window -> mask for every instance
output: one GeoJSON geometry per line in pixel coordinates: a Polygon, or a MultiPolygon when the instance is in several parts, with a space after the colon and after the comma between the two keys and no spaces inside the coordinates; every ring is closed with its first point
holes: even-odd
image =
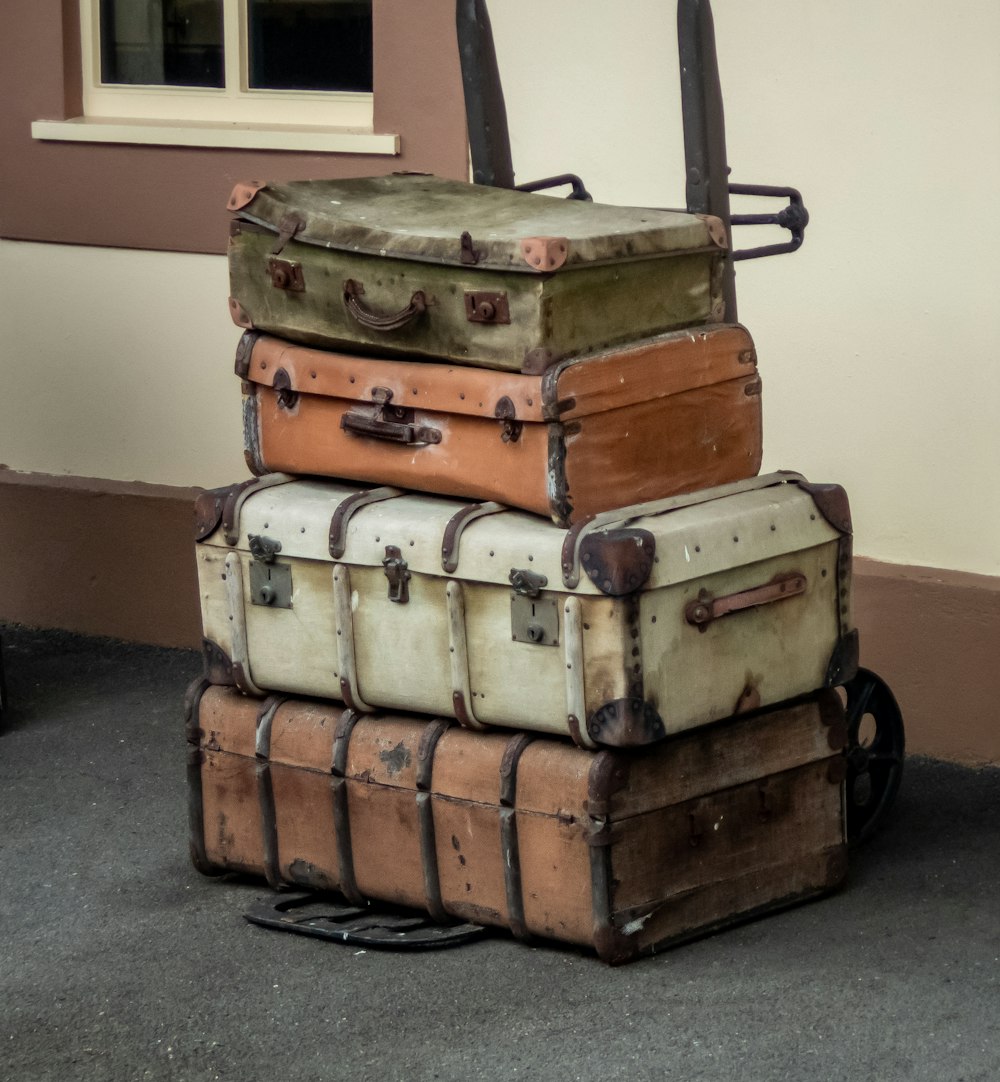
{"type": "Polygon", "coordinates": [[[372,129],[372,0],[81,0],[84,111],[87,117],[272,124],[292,123],[372,129]]]}
{"type": "MultiPolygon", "coordinates": [[[[3,0],[4,24],[17,30],[0,37],[0,144],[0,238],[216,254],[226,251],[224,203],[236,180],[366,176],[397,170],[428,171],[456,179],[468,176],[468,150],[452,0],[375,0],[373,4],[373,90],[369,96],[374,122],[359,128],[299,121],[295,95],[333,97],[354,91],[314,92],[276,89],[284,108],[278,122],[149,120],[125,109],[104,117],[83,115],[80,0],[3,0]]],[[[154,87],[177,98],[219,95],[219,88],[154,87]]],[[[141,94],[147,84],[125,84],[110,89],[141,94]]]]}

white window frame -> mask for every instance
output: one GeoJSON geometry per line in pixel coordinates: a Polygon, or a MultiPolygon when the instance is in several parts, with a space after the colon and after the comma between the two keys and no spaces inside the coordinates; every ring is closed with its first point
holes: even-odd
{"type": "Polygon", "coordinates": [[[100,82],[99,0],[79,0],[83,86],[83,116],[65,121],[34,121],[32,135],[40,139],[332,151],[355,153],[399,154],[399,136],[375,133],[373,129],[374,94],[366,93],[251,89],[248,76],[246,0],[223,0],[225,75],[225,88],[113,85],[100,82]]]}

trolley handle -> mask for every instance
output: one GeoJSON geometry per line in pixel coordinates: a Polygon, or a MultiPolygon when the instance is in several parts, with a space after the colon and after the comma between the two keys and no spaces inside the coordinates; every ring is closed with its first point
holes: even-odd
{"type": "Polygon", "coordinates": [[[790,241],[745,249],[733,250],[731,258],[735,261],[757,258],[796,251],[804,242],[804,233],[809,221],[809,215],[799,191],[793,188],[780,186],[737,184],[729,183],[728,194],[736,195],[788,198],[788,205],[776,213],[766,214],[731,214],[730,221],[733,226],[772,224],[789,230],[791,237],[790,241]]]}

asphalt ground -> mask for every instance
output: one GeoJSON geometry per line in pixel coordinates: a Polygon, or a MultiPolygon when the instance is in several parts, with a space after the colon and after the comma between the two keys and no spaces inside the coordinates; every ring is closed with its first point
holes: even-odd
{"type": "Polygon", "coordinates": [[[210,1080],[308,1082],[334,1080],[740,1080],[993,1082],[1000,1070],[1000,769],[976,770],[910,757],[896,805],[873,840],[852,852],[849,882],[837,893],[615,969],[573,949],[524,946],[501,934],[449,950],[402,954],[322,942],[252,927],[241,914],[268,890],[261,883],[203,877],[189,864],[182,697],[201,665],[195,654],[6,626],[2,635],[9,703],[0,728],[0,914],[0,1078],[7,1080],[210,1080]]]}

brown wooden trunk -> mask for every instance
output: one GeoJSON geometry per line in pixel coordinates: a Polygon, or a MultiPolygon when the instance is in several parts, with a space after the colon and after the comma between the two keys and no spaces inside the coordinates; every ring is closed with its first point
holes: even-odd
{"type": "Polygon", "coordinates": [[[541,937],[592,948],[607,962],[621,962],[654,949],[832,889],[846,873],[842,799],[844,725],[838,699],[830,692],[679,737],[645,753],[583,751],[565,742],[522,734],[472,733],[439,721],[401,715],[359,716],[336,705],[291,699],[252,700],[228,688],[197,682],[188,693],[188,718],[191,843],[194,862],[204,872],[232,870],[266,877],[270,883],[343,893],[350,901],[379,900],[426,910],[440,920],[450,916],[508,928],[518,937],[541,937]]]}

